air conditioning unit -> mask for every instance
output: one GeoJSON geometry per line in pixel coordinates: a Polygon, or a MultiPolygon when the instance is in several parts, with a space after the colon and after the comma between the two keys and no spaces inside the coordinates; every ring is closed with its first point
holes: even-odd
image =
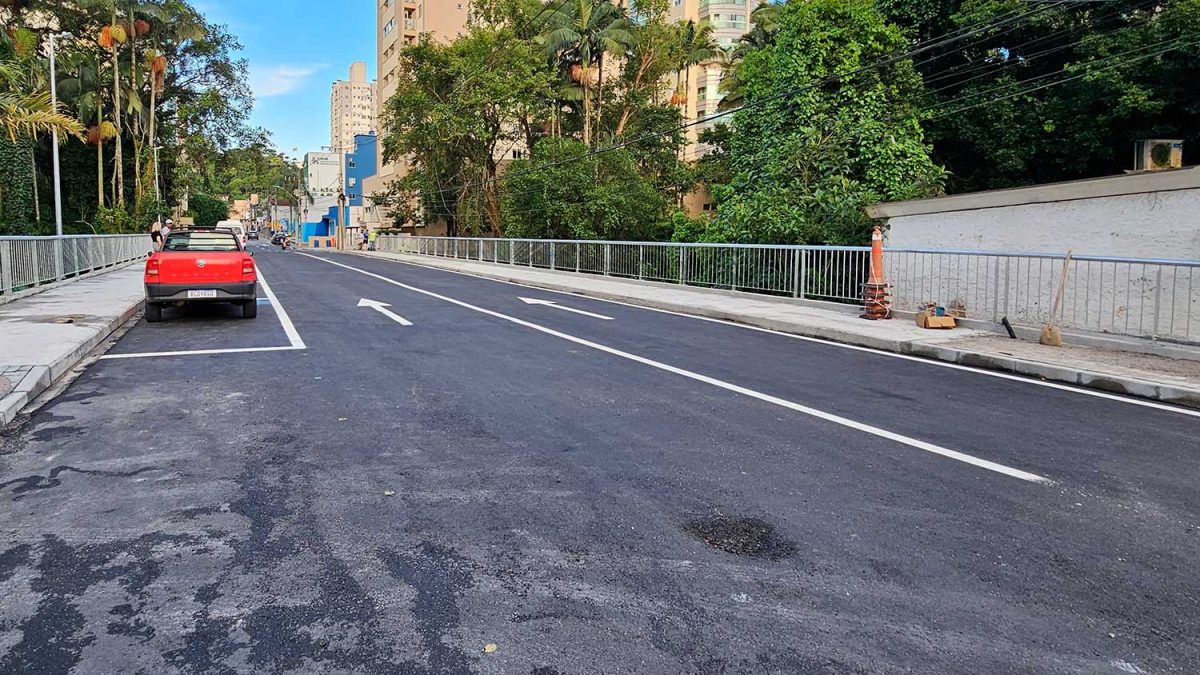
{"type": "Polygon", "coordinates": [[[1135,150],[1134,171],[1152,171],[1182,168],[1182,140],[1172,139],[1148,139],[1135,142],[1135,150]]]}

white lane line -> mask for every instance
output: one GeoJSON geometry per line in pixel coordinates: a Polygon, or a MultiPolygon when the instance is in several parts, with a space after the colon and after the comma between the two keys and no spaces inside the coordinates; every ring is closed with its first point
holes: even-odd
{"type": "Polygon", "coordinates": [[[794,334],[713,317],[707,317],[571,292],[540,287],[411,261],[372,257],[372,258],[500,283],[578,298],[583,297],[590,300],[718,324],[820,344],[938,367],[945,368],[1078,394],[1200,418],[1200,411],[1158,402],[1140,399],[1067,384],[1035,379],[1031,376],[1025,376],[1002,372],[856,345],[842,343],[826,339],[794,334]]]}
{"type": "Polygon", "coordinates": [[[231,348],[196,350],[117,354],[108,354],[101,356],[99,360],[116,360],[161,357],[169,357],[203,355],[247,353],[283,351],[293,351],[302,349],[306,347],[284,346],[275,347],[231,348]]]}
{"type": "Polygon", "coordinates": [[[275,295],[267,282],[260,269],[258,269],[258,280],[264,292],[270,300],[283,327],[293,349],[305,349],[306,347],[286,310],[275,295]]]}
{"type": "Polygon", "coordinates": [[[530,322],[409,285],[378,274],[309,254],[300,253],[305,256],[377,279],[411,291],[525,327],[599,351],[769,403],[853,429],[1004,475],[1033,483],[1052,484],[1051,480],[1044,477],[892,432],[717,379],[583,339],[530,322]]]}
{"type": "Polygon", "coordinates": [[[560,305],[556,302],[552,301],[532,298],[521,297],[517,298],[524,303],[529,305],[544,306],[594,318],[611,321],[615,319],[607,316],[560,305]]]}

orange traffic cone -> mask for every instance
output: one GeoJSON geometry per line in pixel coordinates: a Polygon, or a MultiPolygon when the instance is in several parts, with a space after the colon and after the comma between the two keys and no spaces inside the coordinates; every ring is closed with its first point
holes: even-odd
{"type": "Polygon", "coordinates": [[[870,267],[868,281],[864,285],[864,300],[865,312],[860,318],[875,320],[887,319],[891,318],[889,288],[884,276],[883,259],[883,237],[881,228],[876,226],[873,231],[871,241],[870,267]]]}

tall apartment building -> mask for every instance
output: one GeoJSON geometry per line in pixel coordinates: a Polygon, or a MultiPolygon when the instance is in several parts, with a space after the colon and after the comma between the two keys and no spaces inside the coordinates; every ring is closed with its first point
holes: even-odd
{"type": "MultiPolygon", "coordinates": [[[[706,21],[712,26],[714,39],[722,50],[730,50],[751,27],[750,15],[759,5],[766,4],[766,0],[673,0],[671,15],[676,20],[706,21]]],[[[715,59],[692,67],[686,93],[687,105],[683,116],[689,121],[715,113],[721,98],[719,86],[723,73],[721,62],[715,59]]]]}
{"type": "MultiPolygon", "coordinates": [[[[388,100],[396,92],[400,49],[417,42],[422,34],[430,34],[434,40],[449,42],[465,31],[469,14],[469,0],[374,0],[377,4],[377,72],[375,113],[377,121],[388,100]]],[[[402,164],[385,164],[380,153],[377,173],[363,182],[366,195],[383,191],[390,182],[403,176],[407,170],[402,164]]],[[[382,135],[387,133],[380,123],[375,128],[382,135]]]]}
{"type": "Polygon", "coordinates": [[[367,81],[367,65],[363,62],[355,62],[349,67],[349,80],[338,80],[333,84],[331,96],[331,147],[338,153],[352,152],[354,148],[354,136],[373,132],[376,128],[376,108],[375,83],[367,81]]]}
{"type": "MultiPolygon", "coordinates": [[[[766,4],[767,0],[672,0],[671,17],[677,20],[706,21],[713,27],[713,39],[722,50],[732,49],[751,26],[750,15],[759,5],[766,4]]],[[[687,77],[675,85],[686,98],[686,103],[680,105],[686,122],[716,114],[722,96],[719,88],[723,73],[721,60],[714,59],[691,67],[687,77]]],[[[685,198],[684,208],[692,215],[699,215],[712,207],[707,191],[702,189],[685,198]]],[[[685,157],[693,160],[701,157],[705,150],[698,142],[700,134],[709,124],[689,128],[685,157]]]]}

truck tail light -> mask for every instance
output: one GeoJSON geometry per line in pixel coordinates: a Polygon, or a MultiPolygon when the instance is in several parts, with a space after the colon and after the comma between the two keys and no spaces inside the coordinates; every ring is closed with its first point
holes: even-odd
{"type": "Polygon", "coordinates": [[[145,272],[145,280],[148,282],[157,282],[160,274],[160,266],[161,260],[156,257],[151,257],[147,262],[145,272]]]}
{"type": "Polygon", "coordinates": [[[242,268],[242,272],[243,276],[255,276],[255,269],[254,264],[252,259],[248,257],[243,258],[242,268]]]}

